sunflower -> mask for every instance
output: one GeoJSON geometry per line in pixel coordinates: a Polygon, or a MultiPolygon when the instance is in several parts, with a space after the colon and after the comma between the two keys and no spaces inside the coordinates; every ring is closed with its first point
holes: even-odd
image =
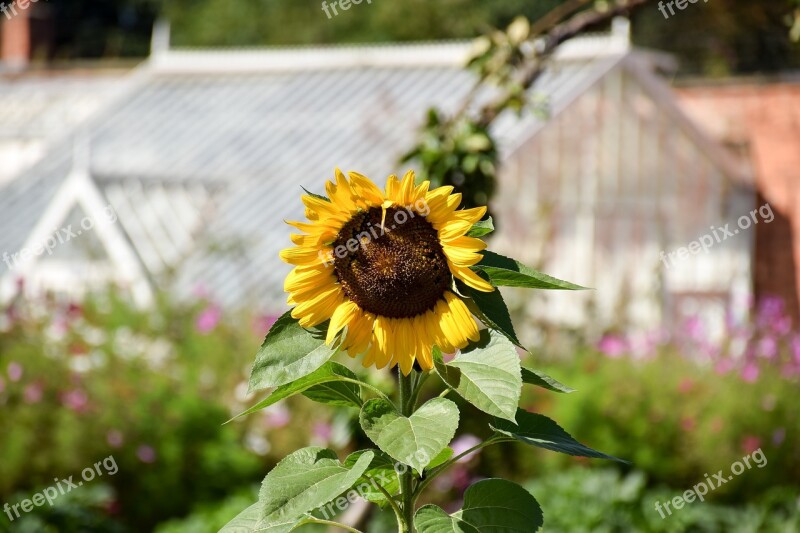
{"type": "Polygon", "coordinates": [[[295,266],[285,280],[284,289],[289,294],[288,303],[295,306],[290,314],[306,329],[330,320],[325,343],[331,346],[342,331],[341,346],[352,357],[363,355],[363,366],[392,367],[398,365],[407,376],[416,361],[424,371],[433,368],[432,347],[437,346],[447,354],[479,339],[478,325],[464,302],[453,289],[454,278],[479,291],[490,292],[495,288],[469,268],[481,260],[485,242],[465,235],[485,214],[486,207],[457,210],[462,197],[449,186],[429,190],[430,183],[426,181],[416,186],[413,171],[408,172],[400,182],[395,175],[388,177],[385,193],[363,175],[350,171],[347,176],[337,169],[335,182],[326,182],[327,198],[309,194],[302,196],[308,222],[286,222],[303,233],[290,236],[295,246],[281,251],[281,259],[295,266]]]}

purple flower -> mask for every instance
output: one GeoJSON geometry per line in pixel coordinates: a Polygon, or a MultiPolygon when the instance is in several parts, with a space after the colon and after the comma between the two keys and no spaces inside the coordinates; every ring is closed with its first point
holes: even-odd
{"type": "Polygon", "coordinates": [[[85,410],[88,405],[88,397],[84,391],[76,389],[65,393],[61,396],[62,403],[64,406],[76,412],[81,412],[85,410]]]}
{"type": "Polygon", "coordinates": [[[775,446],[778,446],[784,442],[786,434],[785,428],[779,428],[774,431],[772,437],[772,441],[775,446]]]}
{"type": "Polygon", "coordinates": [[[36,382],[30,384],[25,387],[24,391],[23,396],[25,403],[30,404],[36,404],[40,402],[42,398],[43,394],[43,387],[40,382],[36,382]]]}
{"type": "Polygon", "coordinates": [[[757,354],[761,357],[768,359],[773,359],[777,355],[778,351],[778,347],[776,339],[768,336],[761,339],[758,344],[757,350],[757,354]]]}
{"type": "Polygon", "coordinates": [[[684,328],[688,337],[694,341],[702,341],[705,337],[705,327],[702,320],[699,316],[692,316],[684,322],[684,328]]]}
{"type": "Polygon", "coordinates": [[[741,372],[741,377],[743,381],[750,383],[757,381],[760,373],[759,367],[753,362],[746,363],[741,372]]]}
{"type": "Polygon", "coordinates": [[[800,334],[796,334],[793,338],[791,342],[791,348],[794,360],[798,364],[800,364],[800,334]]]}
{"type": "MultiPolygon", "coordinates": [[[[464,434],[455,439],[450,446],[453,450],[453,455],[456,456],[461,454],[481,443],[481,439],[471,434],[464,434]]],[[[467,463],[480,452],[477,450],[472,452],[457,460],[460,463],[467,463]]]]}
{"type": "Polygon", "coordinates": [[[766,326],[784,318],[784,303],[782,298],[772,296],[763,298],[759,303],[757,314],[757,322],[759,326],[766,326]]]}
{"type": "Polygon", "coordinates": [[[282,428],[289,424],[291,420],[291,415],[288,409],[282,404],[278,404],[272,406],[265,411],[265,424],[271,428],[282,428]]]}
{"type": "Polygon", "coordinates": [[[120,431],[116,430],[109,430],[106,436],[107,442],[111,447],[115,448],[119,448],[124,442],[124,436],[120,431]]]}
{"type": "Polygon", "coordinates": [[[312,428],[312,434],[313,440],[326,443],[330,441],[333,433],[333,427],[328,423],[323,421],[319,421],[314,424],[312,428]]]}
{"type": "Polygon", "coordinates": [[[606,356],[612,358],[618,358],[626,352],[627,348],[627,342],[620,336],[612,334],[605,334],[597,344],[597,349],[606,356]]]}
{"type": "Polygon", "coordinates": [[[214,330],[218,324],[222,316],[221,308],[215,304],[211,304],[203,310],[198,317],[195,324],[196,330],[202,334],[207,334],[214,330]]]}
{"type": "Polygon", "coordinates": [[[151,446],[147,445],[142,445],[137,448],[136,455],[140,461],[147,464],[151,464],[155,462],[157,457],[156,452],[151,446]]]}
{"type": "Polygon", "coordinates": [[[23,367],[19,363],[15,362],[10,362],[7,368],[7,374],[11,382],[18,382],[22,378],[23,372],[23,367]]]}

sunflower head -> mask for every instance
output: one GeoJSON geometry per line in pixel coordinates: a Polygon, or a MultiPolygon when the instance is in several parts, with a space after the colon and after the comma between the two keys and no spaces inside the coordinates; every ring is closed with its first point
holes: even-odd
{"type": "Polygon", "coordinates": [[[284,289],[289,294],[288,303],[295,306],[291,314],[305,328],[330,320],[326,342],[331,345],[342,330],[341,347],[354,357],[362,355],[364,366],[391,367],[398,364],[405,375],[409,373],[415,361],[425,370],[432,369],[432,346],[436,345],[446,352],[452,352],[479,338],[476,321],[452,287],[456,278],[478,291],[492,291],[493,287],[469,268],[481,260],[484,242],[465,234],[485,213],[485,207],[457,211],[461,198],[450,186],[429,190],[429,181],[416,186],[413,172],[408,172],[401,181],[394,176],[389,177],[384,192],[367,178],[355,172],[345,175],[337,170],[335,182],[326,182],[327,198],[308,194],[302,197],[308,222],[288,222],[303,233],[292,235],[294,247],[281,251],[281,259],[296,266],[286,278],[284,289]]]}

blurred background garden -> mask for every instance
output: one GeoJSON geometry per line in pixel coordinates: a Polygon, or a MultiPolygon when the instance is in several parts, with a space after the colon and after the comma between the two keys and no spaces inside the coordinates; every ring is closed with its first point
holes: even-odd
{"type": "MultiPolygon", "coordinates": [[[[664,17],[654,1],[591,26],[548,57],[531,87],[517,88],[513,71],[531,52],[514,19],[525,15],[535,26],[545,14],[575,2],[504,0],[371,0],[328,16],[318,0],[39,1],[23,9],[17,0],[17,14],[0,17],[0,254],[0,505],[14,505],[112,455],[118,468],[18,517],[3,510],[0,531],[214,533],[254,500],[263,476],[285,455],[301,446],[321,445],[346,454],[367,444],[353,408],[325,406],[299,395],[251,415],[226,422],[261,398],[246,393],[250,364],[270,325],[286,310],[279,250],[290,245],[285,220],[302,218],[301,186],[318,192],[337,166],[361,171],[378,182],[411,166],[438,184],[453,184],[471,205],[488,203],[497,229],[489,244],[557,277],[596,288],[584,293],[538,291],[535,297],[504,289],[528,365],[569,387],[525,388],[522,406],[556,420],[578,440],[631,464],[568,457],[507,443],[480,451],[435,481],[435,504],[457,510],[466,487],[484,477],[504,477],[524,484],[541,503],[547,532],[634,531],[800,532],[800,303],[800,4],[793,1],[711,0],[664,17]],[[766,460],[663,519],[655,508],[760,449],[766,460]],[[478,111],[506,90],[510,96],[489,120],[478,111]]],[[[461,436],[450,445],[458,454],[489,433],[484,416],[461,401],[461,436]]],[[[369,532],[394,531],[394,517],[354,504],[347,517],[369,532]]],[[[339,355],[365,381],[391,389],[395,378],[339,355]]],[[[615,3],[579,3],[601,14],[615,3]]]]}

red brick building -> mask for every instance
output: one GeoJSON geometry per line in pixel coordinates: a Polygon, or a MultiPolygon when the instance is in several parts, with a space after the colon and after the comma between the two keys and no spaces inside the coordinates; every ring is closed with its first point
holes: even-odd
{"type": "Polygon", "coordinates": [[[768,202],[773,208],[775,219],[772,223],[756,226],[755,255],[753,269],[755,297],[779,296],[784,299],[790,312],[796,317],[800,316],[800,287],[797,282],[800,277],[800,83],[752,81],[711,85],[687,86],[678,90],[680,100],[685,110],[699,126],[734,152],[742,165],[749,165],[758,191],[759,205],[768,202]]]}

